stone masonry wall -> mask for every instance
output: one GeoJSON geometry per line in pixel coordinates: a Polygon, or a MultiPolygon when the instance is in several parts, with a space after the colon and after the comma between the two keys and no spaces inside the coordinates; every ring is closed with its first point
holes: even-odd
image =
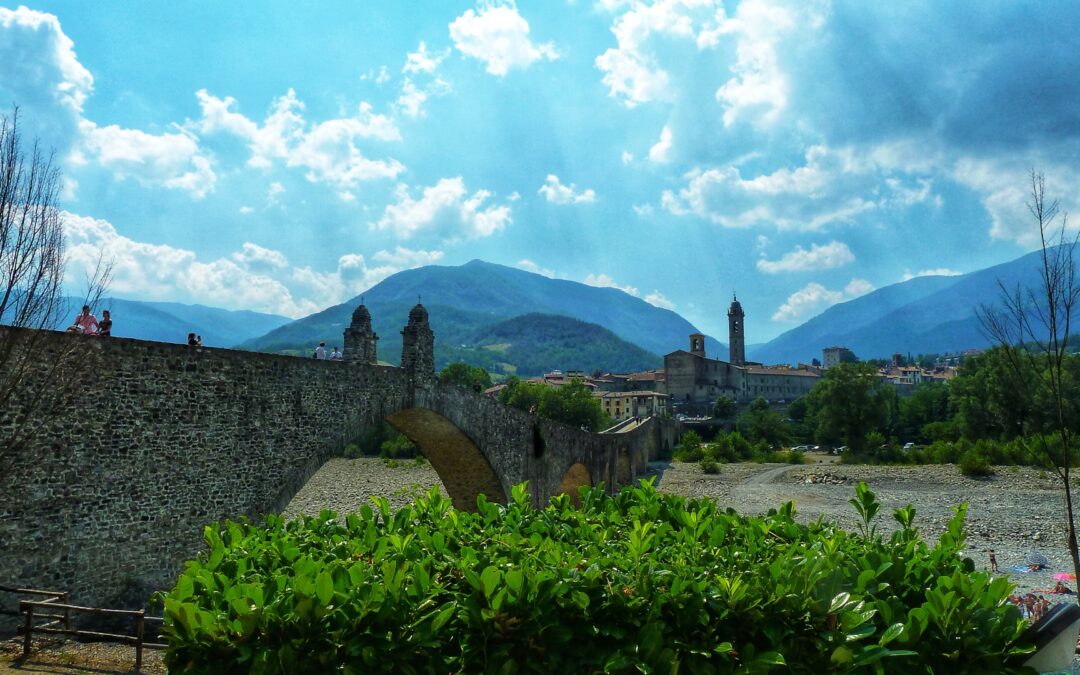
{"type": "MultiPolygon", "coordinates": [[[[95,606],[126,606],[144,602],[150,592],[171,585],[185,560],[201,549],[202,525],[222,519],[278,511],[331,454],[359,434],[366,422],[381,417],[405,399],[403,372],[398,369],[122,339],[103,340],[57,333],[39,356],[45,360],[67,340],[95,340],[100,370],[79,373],[80,388],[65,412],[49,420],[35,420],[34,438],[27,448],[4,448],[0,456],[0,583],[71,591],[74,601],[95,606]]],[[[0,410],[0,425],[11,423],[0,410]]]]}

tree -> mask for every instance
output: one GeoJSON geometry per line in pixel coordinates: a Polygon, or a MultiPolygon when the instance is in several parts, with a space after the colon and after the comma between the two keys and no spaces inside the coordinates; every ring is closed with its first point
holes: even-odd
{"type": "Polygon", "coordinates": [[[604,412],[600,402],[580,380],[574,379],[568,384],[555,387],[540,383],[524,382],[516,378],[509,378],[504,389],[499,393],[499,400],[506,405],[537,414],[542,417],[566,424],[585,428],[592,431],[600,431],[611,426],[612,419],[604,412]]]}
{"type": "Polygon", "coordinates": [[[714,405],[712,413],[714,418],[721,419],[728,419],[734,416],[737,411],[737,403],[734,397],[726,395],[720,395],[717,399],[714,405]]]}
{"type": "Polygon", "coordinates": [[[444,383],[450,383],[469,388],[479,392],[491,387],[492,381],[489,373],[483,367],[471,366],[463,362],[455,362],[447,365],[439,374],[439,382],[444,383]]]}
{"type": "MultiPolygon", "coordinates": [[[[52,344],[47,358],[42,357],[48,330],[58,326],[69,311],[64,295],[66,256],[63,215],[58,205],[61,175],[51,156],[43,155],[36,139],[28,151],[23,148],[19,125],[19,111],[16,107],[11,116],[0,117],[0,412],[0,447],[16,448],[30,430],[27,422],[30,418],[45,419],[64,408],[60,404],[79,382],[72,370],[77,363],[86,366],[93,353],[88,340],[69,340],[52,344]]],[[[111,269],[99,259],[98,267],[88,279],[84,303],[94,308],[107,285],[111,269]]]]}
{"type": "Polygon", "coordinates": [[[884,391],[886,387],[874,366],[864,363],[842,363],[828,369],[807,396],[807,421],[814,425],[817,442],[835,445],[841,443],[849,447],[858,454],[866,449],[866,436],[871,431],[880,430],[886,420],[887,404],[891,392],[884,391]]]}
{"type": "Polygon", "coordinates": [[[789,440],[789,434],[780,415],[771,409],[767,400],[762,397],[758,397],[751,403],[746,412],[739,416],[737,422],[738,431],[751,442],[765,441],[770,447],[778,447],[789,440]]]}
{"type": "Polygon", "coordinates": [[[1022,437],[1021,442],[1030,454],[1057,474],[1062,481],[1067,530],[1067,543],[1076,575],[1080,578],[1080,556],[1074,519],[1074,508],[1070,480],[1079,400],[1069,394],[1075,388],[1073,358],[1069,353],[1070,332],[1074,311],[1080,298],[1080,282],[1077,278],[1075,254],[1079,235],[1067,235],[1068,214],[1061,212],[1057,201],[1046,201],[1044,175],[1033,171],[1030,175],[1030,200],[1027,205],[1038,231],[1041,252],[1038,285],[1028,288],[1009,288],[999,280],[1000,305],[982,305],[978,313],[984,333],[1000,347],[1006,362],[1016,377],[1014,385],[1018,394],[1033,407],[1041,403],[1047,407],[1051,417],[1041,432],[1022,437]]]}

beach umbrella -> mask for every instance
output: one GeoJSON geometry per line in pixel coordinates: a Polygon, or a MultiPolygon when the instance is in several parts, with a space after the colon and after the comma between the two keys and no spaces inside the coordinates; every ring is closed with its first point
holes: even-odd
{"type": "Polygon", "coordinates": [[[1026,556],[1026,563],[1029,565],[1037,565],[1041,567],[1048,567],[1049,562],[1046,556],[1037,551],[1033,551],[1026,556]]]}
{"type": "Polygon", "coordinates": [[[1073,573],[1067,573],[1063,572],[1052,575],[1054,579],[1065,581],[1066,580],[1076,580],[1077,576],[1073,573]]]}

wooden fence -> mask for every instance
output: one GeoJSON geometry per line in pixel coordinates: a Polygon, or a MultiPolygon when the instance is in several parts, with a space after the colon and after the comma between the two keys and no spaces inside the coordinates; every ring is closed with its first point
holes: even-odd
{"type": "MultiPolygon", "coordinates": [[[[162,617],[146,616],[145,610],[122,610],[86,607],[70,604],[68,593],[18,588],[0,585],[0,591],[18,595],[44,597],[43,601],[19,599],[19,611],[1,610],[6,615],[22,615],[23,622],[19,630],[23,638],[23,660],[31,654],[33,634],[58,634],[131,644],[135,646],[135,672],[141,671],[143,649],[165,649],[167,645],[146,640],[146,625],[160,626],[162,617]],[[129,635],[72,628],[73,613],[102,617],[131,617],[133,621],[133,633],[129,635]]],[[[159,631],[153,630],[151,635],[157,636],[159,631]]]]}

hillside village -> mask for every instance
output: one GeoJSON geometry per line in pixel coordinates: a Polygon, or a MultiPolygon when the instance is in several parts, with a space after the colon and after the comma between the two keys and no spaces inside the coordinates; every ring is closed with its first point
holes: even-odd
{"type": "MultiPolygon", "coordinates": [[[[708,418],[717,399],[723,396],[732,397],[741,408],[759,397],[781,406],[809,393],[824,371],[841,363],[854,361],[858,358],[846,347],[833,346],[823,349],[821,362],[816,359],[811,363],[768,365],[745,360],[745,313],[735,297],[729,308],[729,360],[711,358],[705,353],[705,335],[696,332],[689,335],[689,350],[679,349],[664,355],[664,368],[630,373],[589,373],[579,370],[554,370],[538,377],[526,378],[526,382],[558,387],[579,381],[600,400],[604,412],[617,422],[631,418],[667,414],[708,418]]],[[[919,384],[947,381],[955,377],[960,357],[940,361],[929,368],[918,365],[907,365],[902,353],[894,353],[890,362],[878,368],[882,380],[894,386],[901,396],[910,395],[919,384]]],[[[498,384],[486,390],[487,395],[495,396],[505,388],[506,384],[498,384]]],[[[964,352],[963,357],[978,354],[981,350],[974,349],[964,352]]]]}

